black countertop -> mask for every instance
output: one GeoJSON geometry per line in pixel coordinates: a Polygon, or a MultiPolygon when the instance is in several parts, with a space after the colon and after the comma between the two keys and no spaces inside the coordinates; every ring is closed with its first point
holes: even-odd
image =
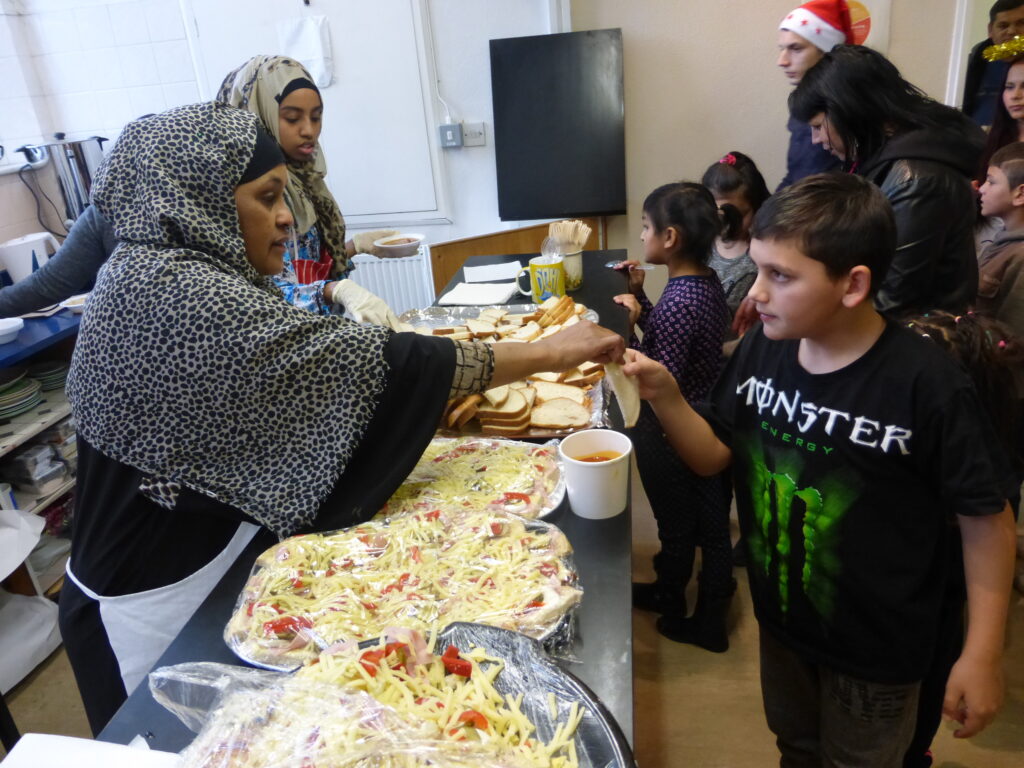
{"type": "MultiPolygon", "coordinates": [[[[607,520],[589,520],[573,515],[566,503],[546,520],[560,527],[571,542],[585,596],[577,615],[576,638],[571,650],[574,660],[560,663],[592,689],[615,717],[627,739],[633,741],[632,627],[631,622],[631,531],[629,511],[607,520]]],[[[271,533],[261,530],[158,661],[157,667],[185,662],[202,661],[242,664],[225,645],[221,635],[257,555],[277,541],[271,533]]],[[[125,744],[141,733],[152,748],[176,752],[184,748],[195,736],[174,716],[155,702],[145,684],[135,691],[97,738],[106,741],[125,744]]],[[[581,288],[570,295],[598,313],[600,324],[624,335],[628,326],[626,310],[612,301],[614,295],[626,291],[626,276],[603,266],[606,262],[627,258],[624,250],[584,252],[584,280],[581,288]]],[[[517,259],[524,263],[530,256],[488,256],[468,258],[467,265],[493,264],[517,259]]],[[[613,424],[622,424],[614,405],[610,410],[613,424]]],[[[461,269],[446,290],[463,279],[461,269]]],[[[514,297],[510,303],[522,303],[514,297]]]]}

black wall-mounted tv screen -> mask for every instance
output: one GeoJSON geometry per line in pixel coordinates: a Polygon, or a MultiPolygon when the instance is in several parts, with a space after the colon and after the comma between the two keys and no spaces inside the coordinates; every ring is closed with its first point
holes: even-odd
{"type": "Polygon", "coordinates": [[[499,212],[502,221],[621,214],[626,212],[623,76],[623,54],[621,29],[613,29],[491,40],[490,51],[499,212]]]}

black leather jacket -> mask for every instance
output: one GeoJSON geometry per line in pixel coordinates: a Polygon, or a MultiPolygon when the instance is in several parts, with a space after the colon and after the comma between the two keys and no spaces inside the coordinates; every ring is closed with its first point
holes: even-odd
{"type": "Polygon", "coordinates": [[[984,138],[982,131],[971,125],[962,130],[920,129],[893,136],[874,157],[865,162],[856,171],[878,185],[893,207],[897,229],[897,253],[875,299],[876,307],[885,314],[896,317],[938,309],[963,313],[973,301],[977,293],[978,275],[973,229],[976,213],[975,195],[970,183],[984,138]]]}

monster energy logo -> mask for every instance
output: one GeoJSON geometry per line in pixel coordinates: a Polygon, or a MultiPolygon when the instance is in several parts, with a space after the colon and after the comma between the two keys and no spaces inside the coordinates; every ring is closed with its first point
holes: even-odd
{"type": "Polygon", "coordinates": [[[837,549],[839,524],[849,507],[853,497],[848,485],[828,481],[822,485],[836,485],[829,494],[812,487],[798,488],[798,473],[770,472],[761,460],[751,464],[751,489],[755,526],[750,545],[755,567],[770,579],[775,574],[779,604],[783,615],[789,611],[794,589],[800,589],[823,620],[828,621],[834,613],[836,588],[840,567],[837,549]],[[793,561],[801,549],[803,554],[802,563],[793,561]],[[799,567],[798,573],[791,573],[793,567],[799,567]]]}

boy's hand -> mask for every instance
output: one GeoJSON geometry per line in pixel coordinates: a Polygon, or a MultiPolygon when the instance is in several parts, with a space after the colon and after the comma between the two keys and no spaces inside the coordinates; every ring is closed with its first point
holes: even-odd
{"type": "Polygon", "coordinates": [[[992,721],[1002,705],[1004,688],[1002,669],[999,661],[988,662],[961,655],[951,670],[947,683],[943,705],[943,714],[962,725],[954,733],[955,738],[969,738],[979,733],[992,721]]]}
{"type": "Polygon", "coordinates": [[[635,295],[631,293],[615,295],[612,299],[617,303],[626,307],[629,312],[629,321],[631,326],[636,325],[641,313],[641,308],[635,295]]]}
{"type": "Polygon", "coordinates": [[[651,402],[667,400],[681,396],[676,380],[672,375],[662,364],[647,357],[638,351],[631,349],[627,349],[624,356],[626,363],[623,367],[623,372],[630,376],[637,377],[640,397],[651,402]]]}

